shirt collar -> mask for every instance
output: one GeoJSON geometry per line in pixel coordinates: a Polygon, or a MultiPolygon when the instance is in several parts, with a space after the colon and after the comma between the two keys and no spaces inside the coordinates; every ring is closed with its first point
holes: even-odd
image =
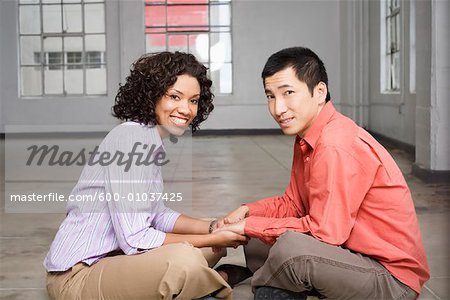
{"type": "MultiPolygon", "coordinates": [[[[336,111],[330,100],[324,106],[315,120],[303,138],[304,142],[305,141],[314,149],[318,139],[323,129],[328,122],[336,111]]],[[[299,141],[303,139],[298,138],[299,141]]]]}

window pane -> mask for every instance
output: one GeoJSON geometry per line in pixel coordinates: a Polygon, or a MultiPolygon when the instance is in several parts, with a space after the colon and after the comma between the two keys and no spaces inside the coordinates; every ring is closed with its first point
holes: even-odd
{"type": "Polygon", "coordinates": [[[147,34],[146,39],[147,37],[146,46],[146,51],[149,52],[156,52],[165,51],[166,49],[166,34],[147,34]]]}
{"type": "Polygon", "coordinates": [[[145,11],[146,26],[165,26],[166,24],[166,10],[165,6],[146,6],[145,11]]]}
{"type": "Polygon", "coordinates": [[[65,31],[68,32],[81,32],[82,30],[82,20],[81,5],[64,5],[63,8],[63,26],[65,31]]]}
{"type": "Polygon", "coordinates": [[[188,47],[187,43],[188,39],[187,40],[187,35],[169,35],[168,38],[168,50],[171,51],[179,51],[186,52],[188,51],[188,47]]]}
{"type": "Polygon", "coordinates": [[[41,48],[41,41],[39,36],[22,36],[20,39],[20,43],[21,59],[20,63],[23,65],[29,65],[40,64],[41,60],[40,58],[41,48]]]}
{"type": "Polygon", "coordinates": [[[61,0],[42,0],[42,3],[61,3],[61,0]]]}
{"type": "Polygon", "coordinates": [[[82,52],[66,52],[66,62],[67,68],[68,70],[75,69],[82,69],[82,62],[83,64],[82,56],[82,52]]]}
{"type": "Polygon", "coordinates": [[[387,18],[386,25],[386,53],[390,53],[391,51],[391,35],[390,22],[390,18],[387,18]]]}
{"type": "Polygon", "coordinates": [[[44,71],[45,85],[45,94],[63,94],[63,71],[61,70],[54,70],[50,69],[44,71]]]}
{"type": "Polygon", "coordinates": [[[105,64],[105,55],[106,47],[105,34],[99,35],[85,35],[85,60],[86,68],[104,68],[103,64],[105,64]]]}
{"type": "Polygon", "coordinates": [[[199,26],[208,26],[208,5],[198,5],[200,6],[192,5],[187,6],[168,6],[167,8],[168,22],[168,26],[192,26],[190,27],[199,26]]]}
{"type": "Polygon", "coordinates": [[[58,33],[62,32],[61,17],[61,6],[59,5],[44,5],[42,6],[43,12],[43,31],[46,33],[58,33]]]}
{"type": "MultiPolygon", "coordinates": [[[[82,94],[83,92],[83,70],[81,69],[69,69],[64,72],[64,82],[65,92],[68,94],[82,94]]],[[[79,53],[79,57],[81,60],[81,53],[79,53]]]]}
{"type": "Polygon", "coordinates": [[[86,4],[85,7],[85,32],[88,33],[101,33],[105,32],[105,25],[104,8],[104,4],[86,4]]]}
{"type": "Polygon", "coordinates": [[[44,43],[43,42],[44,47],[43,51],[46,52],[62,52],[62,38],[58,37],[48,37],[43,39],[44,43]]]}
{"type": "Polygon", "coordinates": [[[396,50],[400,51],[400,14],[397,14],[395,18],[396,36],[396,50]]]}
{"type": "Polygon", "coordinates": [[[61,52],[49,52],[47,53],[48,57],[48,69],[51,70],[57,70],[62,69],[63,59],[63,53],[61,52]]]}
{"type": "Polygon", "coordinates": [[[211,33],[211,44],[210,48],[211,62],[218,63],[227,62],[231,62],[231,38],[230,33],[211,33]]]}
{"type": "Polygon", "coordinates": [[[19,10],[20,16],[20,33],[23,34],[38,34],[41,32],[40,15],[40,7],[37,5],[28,5],[26,6],[20,6],[19,10]]]}
{"type": "Polygon", "coordinates": [[[85,51],[96,51],[105,52],[106,50],[106,43],[105,36],[104,34],[101,34],[97,35],[86,35],[85,38],[85,51]]]}
{"type": "Polygon", "coordinates": [[[26,96],[38,96],[42,95],[41,69],[40,67],[21,67],[21,95],[26,96]]]}
{"type": "Polygon", "coordinates": [[[19,3],[22,4],[38,4],[39,2],[39,0],[20,0],[19,3]]]}
{"type": "Polygon", "coordinates": [[[208,62],[209,58],[209,35],[206,33],[202,34],[190,35],[189,38],[189,52],[193,54],[200,62],[208,62]]]}
{"type": "Polygon", "coordinates": [[[393,82],[392,86],[393,90],[399,90],[400,86],[400,56],[398,52],[396,53],[395,53],[393,57],[392,74],[392,82],[393,82]]]}
{"type": "Polygon", "coordinates": [[[87,69],[86,72],[86,93],[89,95],[93,95],[106,94],[106,71],[105,67],[100,69],[87,69]]]}
{"type": "Polygon", "coordinates": [[[64,38],[64,51],[66,54],[66,59],[67,69],[82,69],[83,60],[82,57],[83,48],[82,41],[82,37],[68,37],[64,38]]]}
{"type": "Polygon", "coordinates": [[[101,68],[102,60],[102,52],[96,51],[90,51],[86,52],[86,61],[85,61],[87,69],[88,68],[101,68]]]}
{"type": "Polygon", "coordinates": [[[211,5],[211,21],[210,25],[213,26],[229,26],[231,17],[230,16],[230,6],[228,5],[211,5]]]}
{"type": "Polygon", "coordinates": [[[64,40],[64,51],[67,52],[71,51],[82,52],[83,50],[83,41],[81,36],[79,37],[65,37],[64,40]]]}
{"type": "Polygon", "coordinates": [[[167,3],[170,4],[190,4],[195,3],[193,4],[202,3],[208,3],[208,0],[167,0],[167,3]]]}
{"type": "Polygon", "coordinates": [[[213,82],[214,89],[216,92],[223,93],[231,93],[232,91],[232,68],[231,63],[227,63],[223,64],[219,63],[211,63],[211,79],[213,82]]]}
{"type": "Polygon", "coordinates": [[[63,0],[63,3],[81,3],[81,0],[63,0]]]}
{"type": "Polygon", "coordinates": [[[395,26],[396,24],[394,18],[390,18],[390,39],[391,37],[390,44],[390,51],[393,52],[396,50],[396,30],[395,26]]]}
{"type": "Polygon", "coordinates": [[[43,51],[44,59],[44,64],[47,65],[48,69],[55,70],[62,69],[63,60],[62,43],[62,38],[57,38],[51,37],[53,38],[45,38],[44,41],[44,47],[43,51]]]}

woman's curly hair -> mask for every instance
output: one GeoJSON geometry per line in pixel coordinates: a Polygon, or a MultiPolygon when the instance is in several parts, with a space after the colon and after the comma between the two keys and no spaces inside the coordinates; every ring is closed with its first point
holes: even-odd
{"type": "Polygon", "coordinates": [[[125,121],[133,121],[148,125],[157,125],[156,121],[155,106],[158,101],[176,81],[178,76],[183,75],[190,75],[198,80],[200,87],[200,96],[198,104],[198,111],[197,115],[192,122],[192,131],[195,132],[199,127],[200,123],[207,119],[214,107],[213,102],[214,95],[211,91],[212,82],[207,75],[207,68],[198,62],[196,58],[191,54],[180,52],[158,52],[160,53],[146,54],[134,62],[124,85],[119,84],[119,89],[115,99],[115,104],[112,108],[113,112],[113,116],[125,121]]]}

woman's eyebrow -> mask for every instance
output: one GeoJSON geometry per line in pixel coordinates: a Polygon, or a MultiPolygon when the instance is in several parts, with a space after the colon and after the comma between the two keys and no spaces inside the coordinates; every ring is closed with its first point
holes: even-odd
{"type": "Polygon", "coordinates": [[[176,89],[172,88],[171,90],[175,91],[175,92],[180,94],[183,95],[184,95],[184,93],[176,89]]]}
{"type": "MultiPolygon", "coordinates": [[[[184,93],[176,89],[172,88],[171,90],[172,90],[181,95],[184,96],[184,93]]],[[[200,94],[196,94],[190,97],[191,98],[192,98],[200,96],[200,94]]]]}

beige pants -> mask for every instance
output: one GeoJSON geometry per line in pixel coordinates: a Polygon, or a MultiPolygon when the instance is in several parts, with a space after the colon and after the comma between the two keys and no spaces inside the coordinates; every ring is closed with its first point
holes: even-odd
{"type": "MultiPolygon", "coordinates": [[[[47,289],[51,299],[141,299],[192,299],[201,297],[217,291],[216,297],[230,299],[232,290],[219,274],[208,266],[208,262],[201,250],[186,243],[181,243],[162,246],[142,254],[134,255],[121,255],[106,257],[91,266],[81,263],[77,264],[68,271],[61,273],[49,273],[47,277],[47,289]]],[[[213,255],[209,255],[210,262],[213,255]]]]}

